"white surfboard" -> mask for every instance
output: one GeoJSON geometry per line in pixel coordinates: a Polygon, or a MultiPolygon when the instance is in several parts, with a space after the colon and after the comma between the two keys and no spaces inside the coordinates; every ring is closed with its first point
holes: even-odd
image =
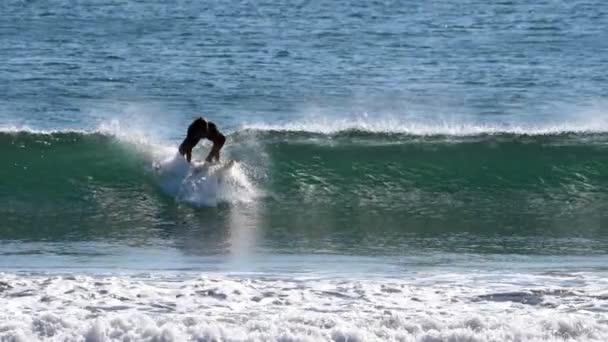
{"type": "Polygon", "coordinates": [[[192,161],[191,166],[191,174],[197,174],[202,172],[217,173],[225,172],[234,166],[237,162],[234,160],[226,160],[228,161],[212,162],[200,162],[192,161]]]}

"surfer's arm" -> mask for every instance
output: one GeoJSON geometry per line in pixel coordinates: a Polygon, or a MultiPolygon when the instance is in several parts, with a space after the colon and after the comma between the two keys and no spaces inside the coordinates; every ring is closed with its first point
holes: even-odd
{"type": "Polygon", "coordinates": [[[179,152],[183,157],[184,155],[189,163],[190,163],[192,154],[192,148],[196,145],[197,141],[193,143],[192,141],[187,138],[182,143],[179,148],[179,152]]]}

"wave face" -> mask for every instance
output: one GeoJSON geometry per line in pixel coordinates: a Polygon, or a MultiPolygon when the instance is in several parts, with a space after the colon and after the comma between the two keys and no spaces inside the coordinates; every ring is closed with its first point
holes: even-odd
{"type": "Polygon", "coordinates": [[[383,224],[414,227],[458,227],[481,230],[520,227],[563,227],[574,225],[579,229],[596,229],[605,221],[608,162],[608,134],[567,133],[546,135],[486,134],[468,136],[433,135],[425,136],[347,131],[328,135],[300,132],[252,132],[236,134],[236,145],[249,139],[262,142],[269,159],[268,187],[279,200],[280,206],[292,208],[308,207],[305,215],[318,215],[348,222],[353,216],[363,219],[373,217],[383,224]]]}
{"type": "MultiPolygon", "coordinates": [[[[266,225],[271,228],[284,227],[297,231],[314,227],[337,231],[378,230],[392,233],[432,234],[443,231],[478,234],[563,236],[597,238],[606,234],[601,228],[608,223],[608,133],[562,133],[537,135],[504,133],[480,134],[463,136],[398,134],[350,130],[331,133],[261,130],[249,129],[232,133],[224,156],[239,160],[241,169],[233,175],[233,186],[217,196],[220,207],[254,202],[266,225]]],[[[155,173],[154,166],[173,155],[166,153],[167,147],[125,141],[111,134],[70,132],[38,133],[20,131],[0,133],[0,151],[5,167],[0,169],[0,214],[6,218],[5,238],[36,238],[47,235],[46,229],[68,235],[75,230],[112,232],[128,228],[171,224],[175,209],[198,207],[194,203],[165,190],[166,180],[155,173]]],[[[207,148],[199,148],[200,158],[207,148]]]]}

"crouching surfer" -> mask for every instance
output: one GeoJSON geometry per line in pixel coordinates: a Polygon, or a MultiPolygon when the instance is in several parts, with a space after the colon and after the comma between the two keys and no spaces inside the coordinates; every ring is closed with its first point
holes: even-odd
{"type": "Polygon", "coordinates": [[[207,139],[212,141],[213,145],[206,159],[206,162],[212,162],[214,161],[219,162],[220,158],[220,151],[224,145],[226,140],[225,136],[218,130],[215,124],[201,117],[199,117],[192,122],[188,128],[186,137],[179,147],[179,153],[186,158],[190,164],[191,160],[192,150],[201,139],[207,139]]]}

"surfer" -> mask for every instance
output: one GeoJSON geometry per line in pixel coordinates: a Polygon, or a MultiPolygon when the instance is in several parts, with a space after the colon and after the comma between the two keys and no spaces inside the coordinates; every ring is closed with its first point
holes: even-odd
{"type": "Polygon", "coordinates": [[[192,122],[188,128],[187,135],[186,137],[179,147],[179,153],[183,156],[185,155],[188,162],[192,161],[191,160],[192,149],[201,139],[205,138],[213,142],[213,145],[206,159],[207,162],[218,161],[220,160],[220,151],[224,144],[226,139],[224,135],[219,131],[214,123],[206,120],[200,116],[192,122]]]}

